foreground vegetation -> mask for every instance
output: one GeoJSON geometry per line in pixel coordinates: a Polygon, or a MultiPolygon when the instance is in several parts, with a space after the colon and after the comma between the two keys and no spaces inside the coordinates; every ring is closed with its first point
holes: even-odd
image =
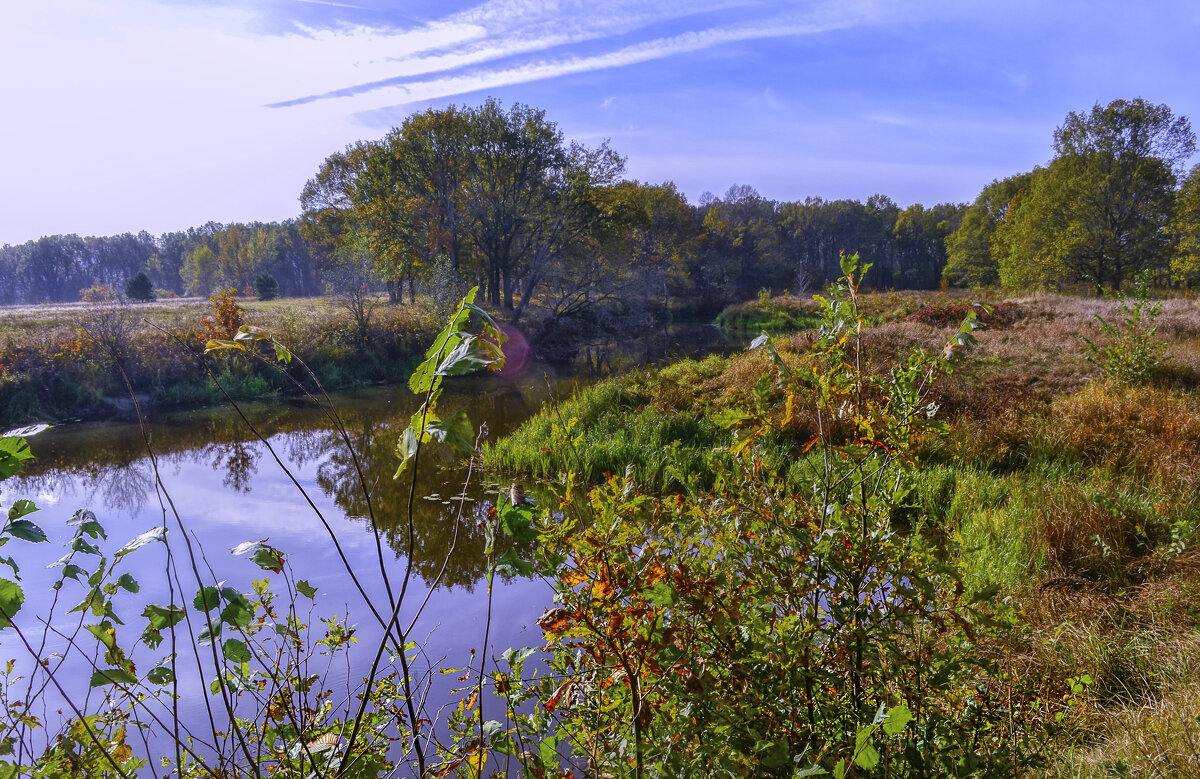
{"type": "MultiPolygon", "coordinates": [[[[365,644],[370,672],[337,694],[333,663],[356,648],[347,622],[307,617],[316,591],[290,568],[284,552],[259,541],[235,547],[265,572],[249,589],[208,580],[195,551],[170,540],[165,523],[113,552],[96,517],[81,512],[58,586],[83,601],[65,653],[88,665],[95,699],[56,686],[68,712],[56,723],[34,706],[57,683],[58,658],[39,654],[18,581],[0,581],[0,624],[35,659],[26,693],[5,699],[4,774],[130,776],[149,766],[131,734],[151,721],[174,736],[163,766],[191,776],[553,775],[678,776],[1184,775],[1200,758],[1196,687],[1200,586],[1192,543],[1200,520],[1200,319],[1190,298],[1151,302],[1144,287],[1118,301],[1032,295],[988,304],[864,294],[857,257],[846,257],[842,280],[816,301],[817,331],[758,339],[746,354],[682,363],[593,386],[482,453],[485,464],[543,477],[536,509],[515,488],[482,515],[488,599],[496,576],[540,575],[554,585],[553,603],[539,621],[546,644],[427,667],[410,624],[399,620],[412,563],[378,561],[386,598],[361,591],[375,638],[365,644]],[[173,587],[135,618],[121,603],[141,586],[122,567],[126,555],[174,542],[173,587]],[[212,681],[211,733],[177,718],[183,672],[212,681]],[[442,716],[423,707],[437,670],[460,679],[457,702],[442,716]]],[[[468,414],[437,406],[445,377],[502,364],[503,334],[471,294],[425,353],[408,386],[423,402],[397,443],[398,478],[411,478],[429,445],[473,453],[479,444],[468,414]]],[[[234,338],[209,338],[205,349],[235,358],[226,371],[259,353],[290,365],[290,349],[260,328],[242,327],[234,338]]],[[[28,500],[13,502],[3,541],[43,542],[28,500]]],[[[30,430],[2,440],[0,479],[18,469],[30,430]]]]}
{"type": "MultiPolygon", "coordinates": [[[[1039,294],[999,301],[979,313],[990,321],[968,362],[930,387],[928,398],[948,425],[945,434],[913,438],[906,483],[890,496],[887,524],[902,533],[916,533],[950,560],[965,594],[1003,610],[1009,625],[986,639],[980,629],[967,643],[995,663],[973,706],[1003,699],[1009,747],[1025,738],[1046,740],[1026,747],[1051,775],[1190,775],[1200,755],[1196,699],[1200,588],[1193,546],[1200,523],[1196,474],[1200,472],[1200,313],[1193,299],[1115,301],[1039,294]]],[[[852,462],[867,441],[897,431],[854,427],[856,416],[811,396],[803,403],[771,378],[771,359],[760,349],[736,356],[684,362],[592,386],[531,420],[518,433],[487,448],[485,463],[550,479],[565,468],[584,480],[603,480],[607,473],[647,489],[681,493],[676,506],[702,505],[729,523],[752,561],[773,530],[742,529],[748,512],[771,524],[813,488],[813,472],[829,468],[827,441],[832,436],[852,462]],[[774,485],[756,510],[729,494],[731,476],[746,466],[727,444],[729,424],[753,431],[754,483],[774,485]]],[[[893,409],[896,376],[903,376],[913,347],[932,353],[952,335],[970,306],[956,301],[914,300],[899,308],[885,295],[864,295],[859,311],[893,310],[865,329],[853,364],[869,376],[894,378],[870,386],[865,397],[848,405],[893,409]]],[[[744,569],[737,578],[708,584],[735,602],[757,600],[763,574],[798,583],[805,574],[773,564],[762,573],[744,569]]],[[[773,339],[782,366],[802,372],[823,341],[806,333],[773,339]]],[[[686,523],[679,544],[709,532],[686,523]]],[[[790,668],[781,654],[764,668],[790,668]]],[[[963,764],[930,773],[972,772],[963,764]]],[[[650,536],[676,533],[656,525],[650,536]]]]}

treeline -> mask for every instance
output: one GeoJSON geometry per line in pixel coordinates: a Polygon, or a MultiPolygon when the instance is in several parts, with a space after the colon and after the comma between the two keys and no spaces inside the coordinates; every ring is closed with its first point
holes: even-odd
{"type": "Polygon", "coordinates": [[[119,290],[139,271],[167,294],[205,295],[230,286],[246,291],[262,273],[273,276],[284,296],[318,295],[329,289],[387,289],[394,303],[421,294],[452,301],[476,284],[490,305],[545,336],[557,328],[624,327],[635,319],[648,322],[667,314],[706,312],[771,291],[807,292],[839,277],[838,253],[855,251],[875,264],[869,282],[878,288],[931,288],[948,285],[1026,287],[1083,283],[1109,287],[1148,272],[1159,285],[1200,285],[1200,165],[1185,177],[1183,166],[1196,149],[1189,121],[1139,98],[1069,115],[1054,137],[1055,156],[1046,166],[987,185],[974,203],[901,207],[884,195],[858,200],[773,202],[744,184],[691,205],[672,183],[650,184],[623,179],[624,159],[609,147],[569,143],[542,111],[518,104],[506,109],[492,99],[477,107],[451,107],[414,114],[379,141],[358,143],[328,157],[301,193],[301,218],[281,223],[215,224],[154,238],[144,233],[101,238],[54,236],[0,249],[0,304],[71,301],[96,284],[119,290]]]}
{"type": "Polygon", "coordinates": [[[491,306],[506,310],[514,323],[535,308],[541,325],[600,315],[715,308],[753,296],[762,289],[801,291],[822,286],[840,274],[837,259],[841,249],[857,250],[875,261],[874,282],[881,286],[932,287],[939,284],[945,261],[945,238],[958,227],[964,207],[952,204],[902,209],[884,195],[863,202],[810,199],[789,203],[767,200],[749,186],[733,186],[722,198],[707,194],[693,207],[671,183],[655,185],[621,179],[625,161],[605,144],[592,148],[564,141],[561,131],[538,110],[520,104],[504,110],[495,100],[478,107],[451,107],[414,114],[380,141],[358,143],[327,159],[301,196],[308,237],[347,262],[365,259],[397,298],[422,287],[456,296],[467,286],[478,285],[491,306]]]}
{"type": "Polygon", "coordinates": [[[279,223],[219,224],[210,222],[202,226],[155,237],[146,232],[103,237],[81,237],[75,234],[48,236],[16,246],[0,247],[0,305],[78,301],[87,289],[98,295],[119,293],[136,274],[145,273],[160,293],[179,295],[206,295],[229,286],[242,290],[250,289],[256,276],[267,272],[277,280],[282,295],[299,296],[323,293],[322,269],[327,262],[319,247],[303,239],[297,219],[279,223]]]}
{"type": "Polygon", "coordinates": [[[1054,134],[1055,157],[1045,166],[989,184],[966,211],[959,228],[948,238],[947,282],[966,286],[1045,287],[1086,283],[1100,289],[1145,276],[1156,285],[1192,288],[1200,284],[1200,165],[1184,177],[1184,165],[1196,150],[1196,137],[1187,118],[1174,116],[1169,107],[1138,99],[1095,106],[1090,112],[1072,112],[1054,134]]]}

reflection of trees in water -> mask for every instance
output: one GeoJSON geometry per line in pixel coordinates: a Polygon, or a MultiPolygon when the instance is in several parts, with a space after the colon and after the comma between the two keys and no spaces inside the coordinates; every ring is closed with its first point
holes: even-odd
{"type": "MultiPolygon", "coordinates": [[[[317,473],[317,483],[352,520],[365,524],[373,510],[376,523],[389,545],[400,555],[408,554],[408,512],[409,478],[393,479],[398,462],[394,453],[399,432],[398,425],[386,420],[357,417],[346,421],[347,434],[359,458],[362,475],[361,481],[349,451],[336,431],[325,431],[316,441],[306,435],[312,448],[305,456],[311,460],[322,458],[317,473]],[[362,488],[364,481],[371,496],[370,506],[362,488]]],[[[448,466],[452,474],[466,474],[456,461],[433,446],[422,451],[413,509],[414,545],[412,556],[415,572],[428,582],[434,579],[449,555],[442,583],[448,586],[471,586],[483,573],[483,535],[468,505],[454,544],[457,504],[444,505],[440,500],[426,500],[430,495],[440,495],[451,488],[442,483],[448,466]]],[[[461,483],[454,493],[461,492],[461,483]]]]}
{"type": "MultiPolygon", "coordinates": [[[[68,497],[80,506],[131,512],[154,500],[154,478],[140,429],[134,424],[105,424],[59,429],[30,440],[36,456],[22,484],[13,486],[24,494],[45,493],[68,497]]],[[[470,587],[484,572],[481,502],[468,502],[454,543],[459,496],[466,470],[460,457],[436,446],[422,450],[413,507],[414,569],[427,582],[436,576],[453,547],[454,552],[442,580],[445,585],[470,587]]],[[[369,393],[366,400],[340,400],[339,409],[351,447],[358,453],[380,531],[399,556],[408,554],[408,512],[409,478],[393,479],[398,462],[395,453],[396,440],[418,402],[403,387],[369,393]]],[[[298,469],[316,464],[317,484],[364,533],[370,510],[348,449],[323,412],[310,404],[282,403],[249,405],[245,412],[278,453],[298,469]]],[[[169,489],[171,465],[202,464],[222,472],[225,486],[241,494],[251,490],[266,449],[235,413],[222,409],[171,415],[151,422],[152,442],[169,489]]],[[[486,423],[493,438],[512,430],[537,409],[548,391],[541,379],[529,377],[520,384],[481,377],[451,383],[440,404],[440,411],[448,415],[464,408],[477,426],[486,423]]],[[[479,500],[483,495],[478,472],[468,497],[479,500]]]]}
{"type": "Polygon", "coordinates": [[[71,499],[80,505],[99,510],[132,513],[145,504],[154,490],[153,471],[147,462],[134,462],[75,470],[58,469],[31,474],[19,480],[10,488],[6,487],[5,492],[14,496],[51,495],[71,499]]]}
{"type": "Polygon", "coordinates": [[[262,455],[258,446],[254,446],[244,441],[236,441],[226,444],[212,444],[197,452],[197,461],[204,455],[211,457],[211,463],[214,470],[219,470],[223,467],[226,473],[223,479],[223,485],[239,493],[248,493],[250,489],[250,482],[257,471],[257,464],[262,455]]]}

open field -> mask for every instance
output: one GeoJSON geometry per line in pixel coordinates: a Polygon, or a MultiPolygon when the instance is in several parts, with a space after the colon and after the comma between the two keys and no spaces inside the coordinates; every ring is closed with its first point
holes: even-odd
{"type": "MultiPolygon", "coordinates": [[[[141,400],[165,406],[203,405],[222,396],[209,378],[199,355],[209,337],[231,337],[242,323],[266,329],[304,361],[328,389],[405,378],[433,331],[436,314],[428,302],[397,306],[366,299],[357,309],[341,299],[325,297],[260,301],[239,299],[220,316],[208,300],[176,299],[133,305],[79,303],[6,308],[0,314],[0,421],[8,425],[108,413],[129,403],[129,393],[117,365],[123,369],[141,400]]],[[[302,373],[295,365],[288,376],[267,366],[219,357],[209,363],[233,396],[252,397],[296,390],[291,381],[302,373]]]]}

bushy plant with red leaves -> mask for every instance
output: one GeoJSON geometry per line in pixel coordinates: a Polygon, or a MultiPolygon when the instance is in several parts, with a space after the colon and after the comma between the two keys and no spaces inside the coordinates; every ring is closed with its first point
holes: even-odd
{"type": "Polygon", "coordinates": [[[957,326],[973,309],[978,319],[990,328],[996,329],[1011,325],[1025,316],[1025,312],[1015,303],[1002,302],[990,305],[990,312],[983,305],[967,303],[953,303],[938,305],[933,304],[924,306],[904,317],[904,321],[914,321],[934,327],[957,326]]]}

